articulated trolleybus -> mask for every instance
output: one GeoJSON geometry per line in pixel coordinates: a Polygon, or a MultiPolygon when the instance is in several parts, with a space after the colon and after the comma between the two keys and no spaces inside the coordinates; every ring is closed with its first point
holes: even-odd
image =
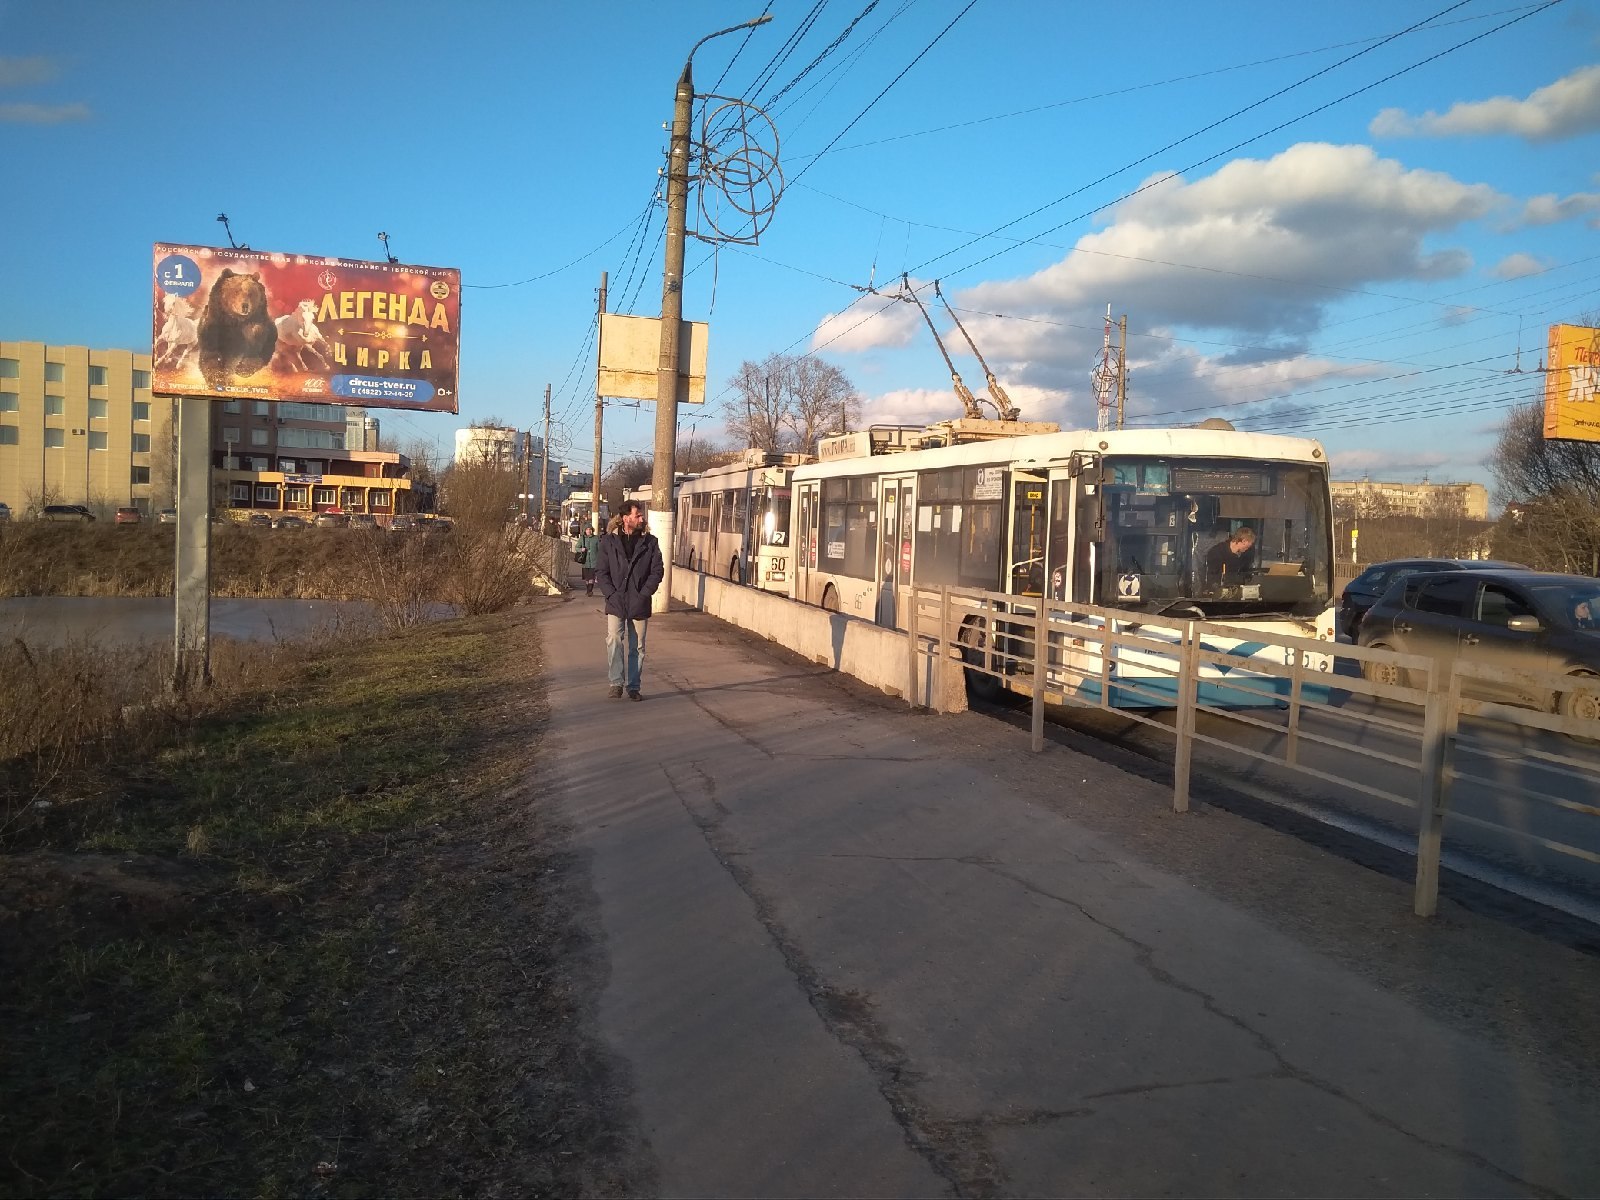
{"type": "MultiPolygon", "coordinates": [[[[1201,664],[1199,698],[1235,706],[1278,701],[1221,686],[1258,656],[1293,653],[1261,642],[1261,634],[1283,634],[1334,642],[1333,536],[1326,455],[1315,440],[1236,431],[1223,420],[1193,428],[1061,431],[1049,424],[967,420],[932,425],[919,436],[875,439],[870,431],[822,440],[816,463],[793,470],[795,563],[792,598],[905,629],[910,586],[973,589],[1018,598],[996,606],[1031,615],[1036,609],[1021,598],[1041,597],[1117,610],[1113,630],[1141,627],[1141,636],[1177,641],[1178,630],[1160,621],[1203,620],[1237,629],[1237,636],[1205,635],[1204,649],[1239,657],[1238,667],[1201,664]],[[1225,553],[1245,542],[1245,528],[1255,539],[1241,554],[1225,553]]],[[[1108,703],[1121,707],[1158,707],[1175,702],[1172,657],[1115,646],[1114,678],[1138,688],[1112,687],[1108,703]]],[[[1051,684],[1097,700],[1102,667],[1099,641],[1066,636],[1052,656],[1051,684]]],[[[961,629],[969,663],[988,641],[969,603],[961,629]]],[[[1305,668],[1331,673],[1332,655],[1306,654],[1305,668]]],[[[1288,681],[1264,672],[1255,681],[1271,690],[1288,681]]],[[[969,671],[974,685],[995,679],[969,671]]]]}
{"type": "Polygon", "coordinates": [[[673,563],[762,589],[790,595],[792,569],[789,530],[791,503],[790,474],[797,464],[811,461],[809,456],[776,454],[754,449],[743,451],[740,461],[683,478],[676,490],[677,516],[674,531],[673,563]]]}

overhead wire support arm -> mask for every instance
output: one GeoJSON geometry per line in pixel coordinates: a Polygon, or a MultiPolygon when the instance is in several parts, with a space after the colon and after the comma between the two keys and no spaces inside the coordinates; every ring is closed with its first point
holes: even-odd
{"type": "Polygon", "coordinates": [[[976,399],[961,379],[925,307],[917,296],[914,288],[910,285],[908,275],[902,274],[902,299],[907,295],[920,311],[951,374],[952,384],[957,395],[964,407],[966,418],[983,419],[983,412],[976,399]]]}
{"type": "Polygon", "coordinates": [[[939,280],[934,281],[935,294],[945,306],[947,312],[965,339],[984,372],[992,403],[1002,421],[1016,421],[1020,415],[1019,411],[1011,402],[968,332],[941,291],[939,280]]]}

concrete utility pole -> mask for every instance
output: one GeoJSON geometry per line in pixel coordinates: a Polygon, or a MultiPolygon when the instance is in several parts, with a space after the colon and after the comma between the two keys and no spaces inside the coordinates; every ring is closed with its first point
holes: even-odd
{"type": "Polygon", "coordinates": [[[210,583],[212,398],[187,396],[177,400],[178,431],[177,510],[175,569],[175,649],[173,689],[180,694],[210,683],[209,653],[210,583]]]}
{"type": "Polygon", "coordinates": [[[692,56],[705,42],[732,32],[756,27],[772,20],[769,13],[758,18],[705,36],[691,48],[675,90],[674,116],[669,147],[667,209],[658,372],[657,411],[652,486],[652,531],[661,542],[665,573],[651,605],[654,612],[665,612],[670,605],[672,565],[672,529],[674,513],[675,446],[677,426],[677,394],[684,246],[686,233],[690,138],[694,92],[692,74],[692,56]]]}
{"type": "MultiPolygon", "coordinates": [[[[600,351],[600,339],[597,332],[597,366],[593,471],[591,483],[591,500],[590,521],[597,535],[605,532],[599,513],[601,472],[602,468],[602,427],[604,399],[598,384],[598,355],[600,351]]],[[[599,291],[597,320],[602,319],[607,310],[608,272],[602,272],[599,291]]]]}
{"type": "Polygon", "coordinates": [[[550,413],[551,385],[547,383],[544,398],[544,430],[541,451],[541,527],[548,527],[548,455],[551,417],[550,413]]]}
{"type": "Polygon", "coordinates": [[[531,467],[531,443],[532,437],[531,430],[524,433],[524,484],[523,488],[524,508],[524,521],[526,525],[532,526],[531,467]]]}

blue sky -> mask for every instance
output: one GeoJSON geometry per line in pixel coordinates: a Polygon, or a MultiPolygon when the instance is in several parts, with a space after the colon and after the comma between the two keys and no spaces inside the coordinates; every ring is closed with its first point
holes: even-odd
{"type": "MultiPolygon", "coordinates": [[[[814,350],[853,380],[871,421],[904,423],[960,415],[944,364],[916,309],[891,297],[902,273],[926,290],[936,279],[1023,416],[1081,426],[1096,420],[1090,383],[1107,307],[1128,318],[1129,423],[1186,423],[1221,414],[1246,427],[1321,437],[1339,478],[1479,480],[1507,405],[1537,397],[1546,326],[1600,319],[1600,0],[1282,4],[1269,1],[1108,5],[1017,0],[774,0],[768,25],[708,42],[694,57],[696,91],[760,104],[772,122],[786,188],[757,246],[689,244],[684,316],[711,322],[708,406],[682,410],[683,435],[721,439],[718,404],[742,361],[814,350]]],[[[488,417],[537,430],[552,385],[555,452],[582,470],[592,462],[595,291],[606,270],[613,312],[659,313],[662,207],[655,200],[677,74],[698,38],[761,14],[760,0],[608,4],[348,2],[306,6],[187,0],[0,0],[0,337],[148,350],[151,243],[227,244],[218,212],[252,248],[379,259],[381,230],[401,261],[460,267],[463,281],[461,414],[378,413],[398,442],[450,444],[455,428],[488,417]]],[[[606,459],[653,446],[653,406],[607,405],[606,459]]],[[[984,374],[937,306],[935,316],[967,385],[981,392],[984,374]]]]}

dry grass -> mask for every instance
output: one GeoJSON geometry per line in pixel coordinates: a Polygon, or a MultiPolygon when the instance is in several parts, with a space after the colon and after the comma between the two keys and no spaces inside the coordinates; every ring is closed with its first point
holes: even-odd
{"type": "MultiPolygon", "coordinates": [[[[621,1091],[592,1042],[584,1014],[594,1005],[593,967],[569,852],[534,791],[543,715],[536,630],[527,608],[499,616],[434,624],[364,642],[264,647],[232,664],[241,683],[151,724],[139,754],[90,754],[70,761],[39,746],[4,766],[31,803],[0,836],[0,1076],[8,1082],[0,1117],[0,1194],[566,1195],[649,1192],[616,1108],[621,1091]]],[[[37,696],[88,697],[82,732],[129,728],[123,693],[96,696],[70,654],[35,671],[37,696]]]]}

